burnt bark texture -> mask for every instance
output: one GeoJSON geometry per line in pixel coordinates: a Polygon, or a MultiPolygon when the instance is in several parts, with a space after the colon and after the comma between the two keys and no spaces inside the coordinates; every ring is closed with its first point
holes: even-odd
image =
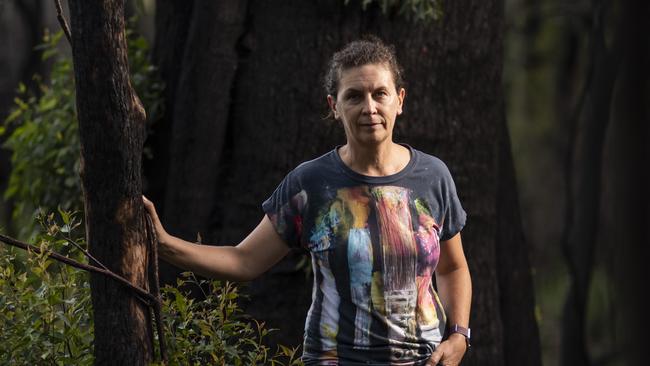
{"type": "MultiPolygon", "coordinates": [[[[110,269],[140,287],[147,288],[145,225],[141,194],[141,164],[142,148],[145,136],[145,112],[130,83],[124,27],[124,1],[118,0],[97,2],[77,0],[69,2],[71,24],[76,97],[81,146],[81,177],[84,196],[86,233],[90,252],[110,269]]],[[[95,341],[94,345],[95,365],[146,365],[153,359],[148,309],[125,287],[105,277],[92,274],[91,281],[95,341]]]]}
{"type": "MultiPolygon", "coordinates": [[[[397,120],[395,139],[445,160],[455,179],[460,197],[469,216],[462,236],[474,284],[471,324],[475,338],[472,351],[467,355],[463,365],[537,365],[541,363],[528,252],[520,220],[514,172],[505,118],[501,80],[503,52],[503,1],[445,1],[443,19],[427,23],[410,21],[392,8],[385,14],[375,4],[362,11],[360,1],[324,1],[250,1],[224,1],[216,5],[195,3],[186,37],[173,38],[159,48],[184,48],[179,81],[166,91],[175,95],[171,137],[166,145],[171,153],[167,176],[154,179],[166,179],[164,221],[172,233],[193,241],[200,232],[205,243],[236,244],[259,222],[263,214],[260,206],[286,174],[299,163],[317,156],[345,142],[342,127],[322,119],[328,113],[321,79],[331,55],[347,43],[365,34],[374,34],[395,45],[398,58],[405,70],[407,93],[404,115],[397,120]]],[[[302,343],[304,320],[311,296],[311,280],[296,266],[302,254],[293,253],[262,277],[246,286],[251,298],[246,310],[272,327],[280,329],[271,341],[294,345],[302,343]]],[[[173,2],[158,0],[156,8],[169,14],[173,2]]],[[[173,52],[159,52],[157,63],[166,64],[173,52]]]]}
{"type": "Polygon", "coordinates": [[[646,331],[650,325],[646,307],[639,294],[647,287],[650,276],[647,265],[650,260],[650,237],[648,229],[650,225],[650,171],[646,168],[650,157],[650,148],[647,142],[650,138],[650,75],[647,68],[650,63],[650,37],[646,20],[650,14],[650,5],[646,2],[623,2],[621,13],[622,50],[621,70],[613,99],[612,123],[608,130],[604,182],[604,198],[606,205],[603,211],[608,219],[607,253],[615,283],[615,302],[614,332],[620,353],[611,356],[626,365],[639,366],[647,364],[646,331]]]}

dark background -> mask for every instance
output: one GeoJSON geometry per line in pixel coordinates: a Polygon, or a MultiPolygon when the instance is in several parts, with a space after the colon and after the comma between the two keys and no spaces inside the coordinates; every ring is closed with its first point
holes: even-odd
{"type": "MultiPolygon", "coordinates": [[[[643,331],[649,324],[640,300],[647,288],[648,232],[648,101],[648,5],[641,1],[542,1],[520,0],[448,3],[443,19],[428,25],[415,25],[396,14],[384,14],[374,6],[364,11],[354,1],[347,5],[333,1],[182,3],[159,1],[128,2],[131,14],[139,14],[138,28],[153,44],[152,60],[158,65],[167,87],[165,116],[147,140],[155,158],[145,161],[145,191],[156,203],[170,232],[193,241],[198,231],[206,243],[236,243],[261,217],[259,205],[291,167],[344,141],[337,125],[321,121],[326,112],[323,93],[318,79],[331,52],[362,33],[374,33],[395,44],[406,71],[408,97],[396,138],[440,157],[450,166],[469,216],[466,247],[475,286],[472,326],[484,332],[475,333],[477,349],[468,361],[478,365],[513,363],[512,359],[536,361],[537,333],[543,365],[642,365],[643,331]],[[507,323],[515,308],[522,324],[507,323]],[[517,341],[531,345],[531,349],[511,349],[517,341]],[[534,292],[525,280],[531,274],[534,292]],[[510,359],[502,353],[522,355],[510,359]]],[[[52,1],[0,0],[0,105],[1,117],[8,116],[19,80],[28,83],[33,73],[47,74],[48,66],[32,48],[39,43],[43,28],[59,29],[52,1]]],[[[247,307],[257,317],[264,317],[272,309],[285,308],[301,315],[308,304],[312,280],[294,269],[301,256],[297,254],[249,286],[254,301],[247,307]],[[268,297],[267,290],[286,286],[283,296],[268,297]]],[[[294,336],[277,335],[283,343],[292,343],[303,325],[301,321],[283,322],[282,314],[269,322],[294,336]]],[[[1,202],[0,225],[10,232],[18,232],[11,219],[12,201],[1,202]]],[[[10,170],[9,151],[0,151],[0,185],[4,185],[10,170]]]]}

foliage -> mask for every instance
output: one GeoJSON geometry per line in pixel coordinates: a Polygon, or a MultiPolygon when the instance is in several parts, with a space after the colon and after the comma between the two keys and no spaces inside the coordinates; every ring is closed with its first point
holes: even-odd
{"type": "MultiPolygon", "coordinates": [[[[35,76],[39,90],[40,96],[31,95],[24,85],[20,84],[18,90],[19,95],[14,99],[15,107],[5,122],[6,130],[12,130],[4,146],[12,151],[12,169],[4,198],[13,198],[15,205],[12,218],[16,224],[26,229],[21,231],[21,236],[32,233],[35,229],[33,225],[33,217],[39,204],[52,212],[59,205],[66,210],[81,210],[81,196],[78,177],[79,167],[79,150],[72,71],[72,63],[69,58],[63,57],[54,62],[51,72],[49,85],[43,82],[40,77],[35,76]]],[[[46,32],[43,45],[38,47],[43,50],[43,59],[49,59],[58,53],[56,46],[61,38],[62,32],[52,35],[46,32]]]]}
{"type": "Polygon", "coordinates": [[[247,317],[238,306],[237,300],[241,296],[237,287],[230,282],[199,280],[191,272],[183,273],[184,279],[177,279],[177,287],[167,286],[162,289],[164,297],[163,308],[165,329],[170,332],[167,341],[171,356],[169,361],[171,365],[202,365],[206,364],[227,365],[256,365],[260,364],[281,365],[302,365],[296,350],[281,345],[274,356],[270,354],[269,347],[263,344],[264,337],[270,332],[260,323],[247,317]],[[205,300],[196,302],[188,293],[184,293],[179,289],[187,288],[187,284],[197,286],[203,293],[205,300]]]}
{"type": "MultiPolygon", "coordinates": [[[[73,249],[71,236],[78,230],[79,222],[63,211],[60,215],[64,222],[60,224],[55,221],[53,213],[47,216],[39,215],[38,219],[44,232],[37,237],[36,245],[42,250],[42,254],[26,253],[16,248],[0,248],[0,341],[0,364],[37,365],[41,364],[56,365],[91,365],[93,358],[92,354],[93,330],[91,312],[90,292],[87,274],[47,258],[46,253],[51,249],[56,249],[76,260],[82,260],[82,252],[73,249]]],[[[83,238],[74,242],[83,245],[83,238]]]]}
{"type": "MultiPolygon", "coordinates": [[[[19,237],[26,237],[35,232],[33,217],[39,206],[48,212],[54,211],[60,206],[63,210],[78,211],[82,209],[82,196],[79,178],[80,166],[80,147],[74,93],[74,78],[71,58],[61,54],[58,47],[63,34],[61,30],[53,35],[46,31],[41,45],[36,48],[41,50],[43,60],[55,59],[51,70],[49,82],[43,82],[40,76],[34,76],[38,86],[37,94],[30,91],[21,83],[18,88],[18,96],[14,99],[15,105],[0,131],[11,131],[3,147],[12,151],[12,168],[4,198],[14,199],[15,206],[12,215],[12,220],[16,226],[22,228],[19,237]]],[[[149,47],[145,39],[127,29],[131,78],[133,84],[148,113],[150,121],[156,121],[163,112],[162,92],[163,87],[156,74],[156,68],[148,61],[149,47]]]]}
{"type": "MultiPolygon", "coordinates": [[[[432,20],[436,21],[441,19],[443,14],[443,9],[442,0],[361,0],[361,5],[363,10],[367,10],[368,6],[374,3],[378,5],[385,14],[394,9],[399,11],[400,15],[416,21],[422,21],[426,22],[432,20]]],[[[345,0],[345,5],[349,4],[350,0],[345,0]]]]}
{"type": "MultiPolygon", "coordinates": [[[[92,365],[93,327],[89,280],[87,273],[47,258],[47,251],[55,251],[81,262],[85,262],[83,231],[78,215],[59,210],[58,216],[41,214],[37,217],[43,232],[37,236],[37,244],[43,254],[26,253],[16,248],[0,248],[0,364],[40,365],[92,365]]],[[[270,331],[261,324],[245,315],[238,306],[239,290],[233,283],[199,280],[191,273],[185,273],[185,279],[178,279],[178,287],[167,286],[163,288],[162,318],[170,365],[200,365],[207,364],[230,365],[302,365],[296,348],[281,346],[273,354],[263,342],[265,337],[270,331]],[[205,300],[197,301],[181,289],[195,284],[204,292],[205,300]]]]}

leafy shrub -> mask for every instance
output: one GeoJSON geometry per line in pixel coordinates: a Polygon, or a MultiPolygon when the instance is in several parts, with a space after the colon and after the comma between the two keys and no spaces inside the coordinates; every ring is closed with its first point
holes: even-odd
{"type": "MultiPolygon", "coordinates": [[[[81,251],[73,250],[71,237],[78,229],[79,222],[63,211],[60,216],[66,221],[61,225],[56,222],[53,214],[46,216],[40,214],[38,219],[44,232],[37,237],[36,244],[41,250],[43,254],[26,253],[19,249],[0,247],[0,342],[0,364],[27,365],[91,365],[93,360],[92,351],[93,334],[88,274],[47,258],[46,253],[51,249],[56,249],[78,261],[84,260],[81,251]]],[[[76,239],[75,244],[84,245],[83,239],[76,239]]]]}
{"type": "Polygon", "coordinates": [[[269,332],[264,325],[245,315],[239,307],[237,302],[240,295],[238,288],[230,282],[199,280],[190,272],[185,272],[182,279],[177,279],[177,287],[167,286],[163,288],[163,318],[166,330],[170,332],[167,336],[167,345],[170,350],[170,365],[257,365],[261,364],[280,365],[302,365],[296,350],[281,345],[275,354],[271,354],[268,346],[264,345],[263,340],[269,332]],[[189,293],[184,293],[178,289],[187,288],[187,285],[196,285],[203,293],[205,300],[197,301],[189,297],[189,293]]]}
{"type": "MultiPolygon", "coordinates": [[[[48,258],[46,254],[50,249],[85,263],[83,251],[85,245],[77,216],[60,210],[57,219],[54,214],[37,216],[43,232],[37,236],[36,242],[42,253],[25,252],[13,247],[0,247],[0,364],[35,365],[92,365],[93,323],[88,274],[48,258]]],[[[162,289],[163,304],[162,309],[163,326],[170,365],[302,365],[296,349],[281,346],[274,353],[263,343],[270,330],[243,313],[237,302],[240,296],[237,286],[229,282],[199,280],[189,271],[177,283],[177,287],[167,286],[162,289]],[[199,286],[206,300],[197,301],[181,290],[191,285],[199,286]]]]}

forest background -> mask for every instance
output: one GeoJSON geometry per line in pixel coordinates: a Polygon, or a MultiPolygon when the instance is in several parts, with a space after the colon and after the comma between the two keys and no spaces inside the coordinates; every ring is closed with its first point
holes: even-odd
{"type": "MultiPolygon", "coordinates": [[[[631,365],[638,348],[627,330],[643,329],[646,322],[635,304],[646,283],[648,208],[648,146],[648,31],[637,19],[649,13],[647,5],[631,1],[550,1],[510,0],[496,4],[503,7],[498,24],[504,47],[490,50],[502,54],[503,102],[516,179],[512,192],[519,207],[521,225],[534,288],[534,313],[544,365],[571,364],[567,349],[580,349],[587,357],[580,362],[595,365],[631,365]],[[571,296],[584,297],[583,314],[574,314],[571,296]],[[582,329],[584,338],[573,338],[572,327],[582,329]]],[[[4,119],[15,111],[18,85],[23,82],[22,92],[39,92],[32,75],[39,74],[45,84],[58,56],[43,59],[36,47],[43,43],[44,29],[59,30],[53,1],[15,1],[0,2],[0,39],[5,50],[0,58],[0,116],[4,119]]],[[[153,173],[164,164],[181,165],[206,153],[198,150],[185,155],[176,151],[162,152],[159,146],[170,138],[155,129],[171,118],[168,100],[147,110],[152,121],[144,165],[146,182],[144,189],[161,205],[177,205],[176,218],[166,217],[173,228],[190,239],[203,230],[177,223],[185,214],[178,202],[188,197],[169,198],[164,187],[156,186],[153,173]]],[[[143,36],[143,41],[152,46],[153,56],[141,44],[145,58],[173,63],[155,65],[158,72],[170,72],[182,55],[160,55],[175,52],[178,40],[162,38],[161,33],[168,32],[160,9],[176,16],[191,8],[170,6],[162,1],[127,2],[129,15],[138,15],[132,31],[143,36]]],[[[44,202],[24,202],[5,194],[0,213],[2,232],[28,241],[35,208],[44,202]]],[[[278,165],[266,185],[254,188],[261,191],[270,188],[290,165],[317,152],[304,149],[299,152],[281,152],[282,157],[265,164],[278,165]]],[[[11,149],[0,151],[0,190],[5,191],[10,183],[11,149]]],[[[238,41],[239,53],[274,46],[254,44],[254,37],[241,37],[235,21],[228,29],[238,41]]],[[[202,234],[204,241],[235,238],[247,228],[221,229],[202,234]]],[[[480,178],[464,174],[473,171],[458,161],[460,185],[483,184],[480,178]]],[[[65,165],[63,185],[75,186],[75,163],[65,165]]],[[[441,141],[440,155],[448,154],[452,171],[460,155],[441,141]]],[[[234,223],[242,218],[209,217],[218,210],[207,206],[198,216],[208,220],[229,220],[234,223]]],[[[239,142],[244,131],[221,131],[232,140],[224,140],[226,145],[239,142]]],[[[166,96],[162,90],[175,90],[164,75],[167,85],[158,89],[150,82],[146,89],[166,96]]],[[[300,89],[285,88],[276,93],[298,93],[297,100],[308,104],[314,101],[300,97],[300,89]]],[[[239,202],[235,199],[226,203],[248,207],[257,203],[248,198],[239,202]]],[[[70,56],[69,45],[59,41],[57,53],[70,56]]],[[[233,18],[250,16],[251,10],[234,9],[233,18]]],[[[296,132],[291,138],[309,138],[311,128],[296,132]]],[[[295,263],[281,265],[277,273],[292,271],[295,263]]],[[[323,129],[335,141],[337,132],[323,123],[323,129]]],[[[327,56],[319,53],[303,56],[308,61],[327,56]]],[[[238,93],[246,94],[251,85],[240,84],[238,93]]],[[[0,139],[5,141],[12,127],[8,124],[0,139]]],[[[234,62],[229,54],[221,54],[223,63],[234,62]]],[[[280,336],[272,342],[296,343],[280,336]]],[[[358,3],[350,2],[342,12],[350,11],[358,3]]],[[[253,306],[249,310],[259,319],[261,312],[253,306]]],[[[198,165],[195,175],[208,174],[198,165]]],[[[52,208],[60,197],[49,197],[52,208]]],[[[166,182],[170,186],[183,186],[181,182],[166,182]]],[[[194,58],[199,69],[205,60],[194,58]]],[[[166,130],[186,138],[184,132],[166,130]]],[[[297,52],[307,53],[307,44],[297,52]]],[[[140,96],[147,106],[147,94],[140,96]]],[[[147,71],[140,76],[149,81],[147,71]]],[[[289,109],[277,113],[297,113],[289,109]]],[[[268,321],[282,330],[283,325],[268,321]]],[[[460,23],[475,21],[461,18],[460,23]]],[[[348,21],[360,21],[350,15],[348,21]]],[[[444,5],[439,16],[445,17],[444,5]]],[[[194,204],[190,198],[185,207],[194,204]]]]}

